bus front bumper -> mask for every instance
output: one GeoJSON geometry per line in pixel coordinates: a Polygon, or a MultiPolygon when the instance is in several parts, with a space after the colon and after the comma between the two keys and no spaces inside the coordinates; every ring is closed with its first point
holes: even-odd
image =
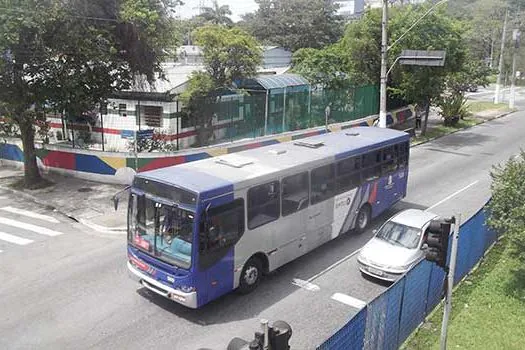
{"type": "Polygon", "coordinates": [[[185,306],[189,308],[195,309],[198,307],[197,298],[197,293],[196,291],[188,293],[183,292],[165,285],[148,276],[141,272],[137,269],[128,261],[127,266],[130,273],[130,277],[134,280],[138,282],[144,287],[159,295],[160,295],[185,306]]]}

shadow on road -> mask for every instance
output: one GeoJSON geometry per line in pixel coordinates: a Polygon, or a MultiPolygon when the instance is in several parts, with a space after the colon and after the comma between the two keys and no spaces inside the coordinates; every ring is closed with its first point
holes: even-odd
{"type": "MultiPolygon", "coordinates": [[[[362,234],[357,234],[351,231],[329,242],[307,254],[289,263],[266,276],[257,290],[248,295],[240,295],[234,291],[196,310],[189,309],[167,299],[157,295],[145,288],[138,289],[137,293],[163,309],[196,324],[205,325],[220,324],[257,317],[260,313],[297,291],[298,287],[291,284],[292,279],[296,278],[307,280],[311,277],[318,274],[345,257],[359,249],[373,236],[373,230],[377,228],[387,219],[399,211],[410,208],[425,209],[427,208],[413,203],[401,201],[374,220],[370,229],[362,234]]],[[[380,284],[381,282],[373,281],[380,284]]]]}

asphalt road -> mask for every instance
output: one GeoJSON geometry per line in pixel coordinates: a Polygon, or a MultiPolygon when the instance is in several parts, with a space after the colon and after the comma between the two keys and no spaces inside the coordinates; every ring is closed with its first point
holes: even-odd
{"type": "MultiPolygon", "coordinates": [[[[0,208],[9,206],[56,218],[60,223],[54,223],[0,209],[0,231],[33,240],[31,244],[23,245],[0,243],[0,349],[82,349],[87,348],[108,349],[197,349],[201,347],[224,350],[231,337],[238,336],[249,339],[259,327],[259,319],[265,318],[271,321],[283,319],[293,326],[292,349],[312,349],[332,334],[359,310],[359,302],[371,301],[387,287],[362,278],[356,267],[355,252],[373,235],[371,230],[361,235],[346,235],[283,267],[266,278],[258,290],[246,297],[232,293],[198,310],[190,310],[152,294],[128,278],[126,268],[125,237],[121,235],[105,235],[96,233],[42,208],[33,206],[6,193],[0,193],[0,208]],[[63,234],[50,238],[2,224],[1,217],[50,228],[63,234]],[[346,303],[333,299],[336,292],[351,297],[353,302],[346,303]]],[[[408,196],[375,222],[376,226],[395,212],[408,207],[429,208],[435,213],[447,216],[460,212],[465,219],[479,209],[490,197],[490,167],[507,159],[525,146],[525,112],[519,112],[507,117],[492,121],[414,148],[411,152],[408,196]]]]}

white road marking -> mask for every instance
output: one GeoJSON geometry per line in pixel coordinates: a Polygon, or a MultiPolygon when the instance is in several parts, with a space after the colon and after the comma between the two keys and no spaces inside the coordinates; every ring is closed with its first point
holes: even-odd
{"type": "Polygon", "coordinates": [[[436,207],[450,199],[462,192],[466,190],[479,182],[479,180],[477,180],[472,183],[461,189],[455,192],[442,200],[430,207],[425,210],[426,211],[430,210],[436,207]]]}
{"type": "Polygon", "coordinates": [[[311,282],[319,277],[333,269],[342,263],[349,259],[360,251],[362,249],[359,249],[346,256],[328,267],[322,271],[315,275],[311,277],[307,280],[307,282],[311,282]]]}
{"type": "Polygon", "coordinates": [[[6,207],[0,208],[0,210],[20,215],[37,219],[45,221],[52,223],[59,223],[59,221],[53,217],[36,213],[29,211],[8,206],[6,207]]]}
{"type": "Polygon", "coordinates": [[[25,245],[30,244],[34,242],[33,240],[27,239],[13,235],[7,233],[1,232],[0,233],[0,240],[1,240],[19,245],[25,245]]]}
{"type": "Polygon", "coordinates": [[[295,278],[292,280],[292,284],[304,289],[310,291],[316,292],[320,290],[320,287],[314,284],[304,280],[295,278]]]}
{"type": "Polygon", "coordinates": [[[23,229],[34,232],[40,234],[50,236],[55,236],[62,235],[63,233],[56,231],[51,230],[46,228],[34,225],[21,222],[14,220],[1,217],[0,218],[0,224],[3,224],[23,229]]]}
{"type": "Polygon", "coordinates": [[[363,301],[345,294],[340,293],[336,293],[331,296],[331,299],[335,300],[340,302],[358,309],[360,309],[364,308],[367,304],[367,303],[363,301]]]}

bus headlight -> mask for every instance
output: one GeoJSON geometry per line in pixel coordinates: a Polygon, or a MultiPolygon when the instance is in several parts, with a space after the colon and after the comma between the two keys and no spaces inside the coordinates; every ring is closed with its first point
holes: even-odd
{"type": "Polygon", "coordinates": [[[184,286],[179,286],[178,289],[179,289],[183,292],[186,293],[190,293],[195,291],[195,288],[190,286],[188,286],[182,285],[184,286]]]}

